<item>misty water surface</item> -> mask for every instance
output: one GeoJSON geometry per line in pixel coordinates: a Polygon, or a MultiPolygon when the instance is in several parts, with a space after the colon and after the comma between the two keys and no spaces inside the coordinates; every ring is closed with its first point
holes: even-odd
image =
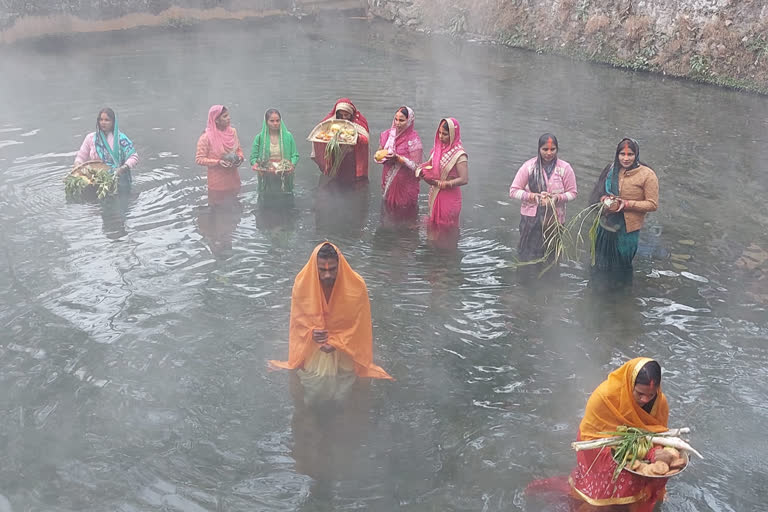
{"type": "Polygon", "coordinates": [[[521,492],[532,479],[568,474],[575,459],[570,447],[588,395],[610,370],[637,354],[659,358],[674,426],[693,426],[691,440],[707,457],[670,482],[664,512],[762,510],[767,498],[765,426],[768,415],[767,226],[768,106],[762,97],[508,49],[411,34],[381,23],[294,21],[213,24],[184,31],[148,30],[48,39],[0,49],[2,114],[0,118],[0,385],[0,509],[68,511],[336,510],[471,511],[556,510],[558,506],[525,498],[521,492]],[[506,194],[516,169],[535,154],[537,137],[548,130],[560,139],[560,157],[574,165],[581,194],[570,214],[583,207],[595,179],[625,134],[640,140],[641,158],[660,175],[661,206],[644,227],[632,291],[602,296],[591,291],[583,265],[562,266],[554,279],[523,283],[507,266],[515,253],[519,208],[506,194]],[[458,250],[434,250],[419,225],[391,229],[380,224],[380,167],[372,164],[370,187],[339,197],[317,190],[318,174],[305,135],[345,95],[367,116],[375,140],[402,103],[412,107],[427,150],[440,117],[457,117],[469,157],[470,183],[465,189],[458,250]],[[307,409],[288,373],[266,371],[266,359],[286,356],[291,282],[318,240],[333,239],[367,282],[372,300],[376,360],[398,380],[358,386],[344,406],[317,413],[307,409]],[[205,170],[194,165],[195,144],[212,103],[227,104],[247,154],[267,107],[279,107],[301,150],[294,208],[278,212],[257,209],[255,179],[245,167],[239,205],[215,212],[207,204],[205,170]],[[130,199],[99,205],[66,204],[61,181],[101,106],[114,107],[122,129],[135,143],[141,158],[130,199]]]}

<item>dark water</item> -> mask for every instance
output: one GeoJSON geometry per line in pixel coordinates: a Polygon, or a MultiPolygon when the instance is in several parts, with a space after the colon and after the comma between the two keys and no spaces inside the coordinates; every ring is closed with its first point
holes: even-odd
{"type": "Polygon", "coordinates": [[[657,357],[663,365],[672,424],[693,426],[692,443],[708,456],[669,483],[665,511],[740,511],[764,509],[767,499],[765,424],[768,419],[768,262],[768,177],[768,105],[765,98],[513,50],[425,37],[366,22],[304,23],[212,25],[186,32],[143,31],[62,38],[2,49],[0,140],[0,299],[0,510],[146,511],[257,510],[555,511],[556,506],[524,498],[522,490],[532,479],[567,474],[575,458],[570,448],[588,395],[611,369],[636,354],[657,357]],[[516,168],[535,153],[537,136],[551,129],[561,140],[561,157],[573,164],[582,194],[569,211],[577,212],[621,136],[639,139],[642,158],[659,173],[662,206],[645,224],[631,291],[601,296],[590,289],[583,265],[562,266],[557,278],[524,284],[508,267],[516,246],[519,209],[506,195],[516,168]],[[459,118],[470,161],[458,250],[435,250],[420,226],[386,229],[380,225],[380,168],[372,164],[370,188],[340,198],[320,191],[305,135],[340,96],[350,96],[367,116],[374,134],[388,127],[395,108],[404,103],[414,107],[425,146],[430,147],[439,117],[459,118]],[[368,283],[372,301],[376,360],[398,379],[357,387],[342,408],[308,411],[288,373],[266,372],[265,360],[285,356],[291,283],[317,241],[334,239],[368,283]],[[208,207],[204,170],[194,165],[194,147],[211,103],[226,103],[247,149],[267,107],[279,107],[301,150],[294,209],[279,213],[257,210],[255,180],[246,169],[239,203],[215,210],[208,207]],[[102,206],[66,204],[61,180],[102,105],[112,106],[142,157],[131,198],[102,206]]]}

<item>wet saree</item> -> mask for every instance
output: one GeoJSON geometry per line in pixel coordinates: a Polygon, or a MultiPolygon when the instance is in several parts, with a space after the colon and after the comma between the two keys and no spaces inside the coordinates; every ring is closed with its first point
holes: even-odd
{"type": "MultiPolygon", "coordinates": [[[[348,112],[353,115],[351,120],[358,132],[358,141],[353,150],[345,155],[333,180],[340,183],[350,183],[360,180],[367,180],[368,176],[369,146],[369,135],[367,119],[357,109],[348,98],[340,98],[336,103],[332,111],[320,121],[322,122],[336,117],[336,112],[340,110],[348,112]]],[[[312,158],[316,163],[323,174],[328,175],[331,166],[325,159],[325,149],[328,143],[313,142],[312,158]]]]}
{"type": "MultiPolygon", "coordinates": [[[[460,126],[454,118],[446,118],[449,130],[450,139],[448,144],[443,144],[439,138],[439,127],[435,137],[435,144],[429,159],[422,167],[422,173],[425,178],[436,181],[453,179],[459,176],[456,167],[458,163],[467,161],[467,154],[462,145],[460,134],[460,126]]],[[[462,206],[462,196],[460,187],[441,189],[435,185],[431,185],[429,192],[429,207],[428,224],[435,228],[458,228],[460,214],[462,206]]]]}
{"type": "MultiPolygon", "coordinates": [[[[649,413],[635,402],[632,394],[638,373],[643,366],[652,360],[648,358],[634,358],[610,374],[590,396],[577,436],[577,440],[591,440],[606,437],[603,432],[613,431],[620,425],[632,426],[656,432],[667,431],[669,407],[665,396],[660,389],[649,413]]],[[[613,475],[616,465],[609,449],[577,451],[577,464],[569,478],[570,488],[573,496],[595,507],[615,505],[629,505],[632,512],[651,512],[657,501],[663,499],[667,479],[647,478],[623,471],[614,482],[613,475]]]]}
{"type": "Polygon", "coordinates": [[[382,184],[382,192],[384,203],[389,210],[417,208],[420,185],[419,179],[414,174],[416,164],[421,162],[423,150],[422,142],[414,127],[415,113],[408,107],[400,107],[408,109],[408,117],[406,127],[398,133],[394,121],[391,128],[381,133],[380,138],[380,147],[402,157],[406,160],[403,164],[396,161],[383,161],[382,184]]]}

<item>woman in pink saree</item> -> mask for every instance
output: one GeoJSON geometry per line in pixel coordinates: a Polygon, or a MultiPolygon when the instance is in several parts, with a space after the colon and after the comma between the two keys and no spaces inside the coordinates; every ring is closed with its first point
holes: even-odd
{"type": "Polygon", "coordinates": [[[386,156],[376,161],[383,164],[382,181],[382,192],[385,208],[389,213],[402,212],[418,212],[419,179],[414,173],[423,156],[423,147],[422,142],[414,127],[415,114],[413,110],[406,106],[401,106],[395,114],[391,128],[382,132],[380,136],[379,152],[387,151],[386,156]]]}
{"type": "Polygon", "coordinates": [[[451,118],[445,118],[440,121],[436,135],[433,149],[428,161],[417,168],[416,174],[430,185],[429,196],[429,204],[428,227],[434,230],[458,230],[459,218],[462,205],[462,196],[460,188],[468,183],[468,156],[462,145],[458,120],[451,118]]]}

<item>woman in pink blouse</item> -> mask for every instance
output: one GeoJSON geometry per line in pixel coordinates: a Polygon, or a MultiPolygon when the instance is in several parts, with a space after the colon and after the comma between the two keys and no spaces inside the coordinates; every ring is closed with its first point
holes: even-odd
{"type": "Polygon", "coordinates": [[[110,108],[102,108],[97,117],[97,131],[87,134],[75,158],[74,165],[76,166],[89,161],[100,161],[108,165],[112,171],[118,175],[118,186],[121,191],[125,191],[131,184],[131,170],[139,163],[138,155],[131,140],[123,133],[119,131],[117,119],[114,111],[110,108]]]}
{"type": "Polygon", "coordinates": [[[231,126],[229,110],[223,105],[213,105],[209,110],[206,128],[198,140],[196,154],[196,164],[209,168],[207,172],[209,197],[218,193],[229,194],[236,193],[240,190],[241,184],[238,168],[243,163],[244,157],[235,128],[231,126]]]}
{"type": "Polygon", "coordinates": [[[547,133],[538,138],[538,155],[524,163],[519,169],[509,190],[510,198],[522,200],[520,228],[520,238],[518,248],[518,257],[520,261],[530,261],[542,258],[545,253],[543,231],[547,221],[552,219],[550,198],[554,203],[556,215],[560,222],[565,222],[566,203],[576,198],[577,189],[574,171],[569,163],[558,158],[558,142],[554,135],[547,133]]]}

